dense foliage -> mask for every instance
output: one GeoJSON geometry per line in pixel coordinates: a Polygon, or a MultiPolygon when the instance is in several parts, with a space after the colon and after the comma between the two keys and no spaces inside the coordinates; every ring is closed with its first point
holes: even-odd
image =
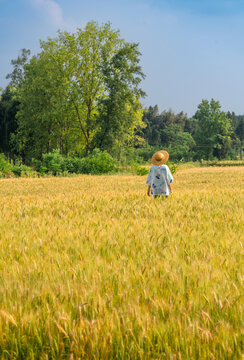
{"type": "Polygon", "coordinates": [[[113,173],[117,171],[115,161],[111,155],[106,151],[100,151],[99,149],[95,149],[90,155],[82,158],[74,157],[64,157],[60,154],[59,150],[55,150],[49,153],[43,154],[41,160],[32,159],[31,166],[24,165],[17,162],[14,165],[13,162],[9,162],[5,159],[4,154],[0,154],[0,177],[17,177],[22,176],[27,177],[57,175],[80,174],[97,174],[97,175],[109,173],[113,173]]]}
{"type": "Polygon", "coordinates": [[[21,80],[16,84],[15,77],[16,67],[10,77],[12,81],[13,91],[19,102],[18,110],[16,114],[18,128],[12,135],[11,140],[17,154],[19,154],[26,163],[33,157],[40,159],[43,153],[47,153],[58,148],[62,154],[66,155],[83,153],[87,155],[96,147],[106,150],[124,145],[128,135],[132,135],[135,128],[141,126],[142,111],[139,99],[145,94],[139,87],[144,75],[139,64],[140,53],[137,44],[128,43],[120,37],[119,32],[112,30],[110,24],[106,24],[100,27],[94,22],[89,22],[84,30],[79,28],[76,33],[59,32],[57,38],[41,42],[41,53],[28,60],[25,56],[17,65],[23,69],[21,80]]]}
{"type": "Polygon", "coordinates": [[[196,112],[192,118],[188,118],[183,112],[175,114],[171,111],[163,111],[160,115],[157,106],[151,107],[144,111],[143,120],[146,126],[142,130],[143,136],[149,146],[140,151],[136,152],[142,154],[144,159],[150,155],[157,149],[161,147],[168,149],[171,159],[188,161],[191,160],[199,160],[203,159],[208,160],[230,158],[242,157],[242,153],[244,133],[244,116],[237,116],[233,113],[226,113],[222,111],[219,102],[213,99],[210,101],[204,100],[200,103],[196,112]]]}
{"type": "MultiPolygon", "coordinates": [[[[57,149],[60,157],[81,159],[91,155],[94,150],[106,151],[122,164],[147,162],[154,152],[161,148],[169,151],[171,160],[176,161],[236,159],[242,157],[244,130],[244,116],[237,116],[232,112],[222,112],[219,102],[214,100],[204,100],[200,103],[194,116],[190,119],[183,111],[177,114],[170,110],[159,113],[157,105],[143,109],[140,100],[145,94],[139,86],[144,76],[139,63],[140,53],[137,44],[127,42],[121,38],[119,32],[112,29],[110,23],[100,26],[94,22],[89,22],[84,29],[78,29],[76,33],[58,32],[58,37],[40,42],[41,52],[31,58],[29,50],[23,49],[21,54],[16,60],[12,60],[13,70],[8,76],[10,83],[2,92],[0,98],[0,152],[17,164],[33,165],[33,158],[41,162],[57,149]]],[[[49,170],[54,173],[59,172],[58,168],[49,170]]],[[[48,168],[44,163],[43,169],[48,168]]]]}

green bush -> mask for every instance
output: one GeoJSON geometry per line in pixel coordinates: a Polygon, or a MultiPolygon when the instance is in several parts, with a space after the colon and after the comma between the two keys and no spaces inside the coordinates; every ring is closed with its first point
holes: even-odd
{"type": "Polygon", "coordinates": [[[167,162],[166,164],[169,168],[171,172],[172,175],[175,173],[178,167],[178,165],[173,162],[167,162]]]}
{"type": "Polygon", "coordinates": [[[81,159],[79,163],[79,173],[88,174],[102,174],[114,172],[116,171],[115,163],[114,160],[111,155],[110,155],[105,151],[101,152],[100,150],[96,149],[92,152],[92,154],[87,157],[81,159]]]}
{"type": "Polygon", "coordinates": [[[52,153],[43,154],[42,161],[38,160],[32,160],[32,164],[35,170],[42,175],[54,175],[73,174],[103,174],[113,172],[117,171],[116,170],[114,159],[105,151],[101,152],[100,150],[96,149],[88,156],[83,158],[71,157],[63,158],[57,149],[51,152],[52,153]]]}
{"type": "Polygon", "coordinates": [[[146,168],[141,166],[135,165],[133,167],[133,173],[137,174],[135,175],[143,176],[148,174],[149,173],[149,169],[146,168]]]}
{"type": "Polygon", "coordinates": [[[41,173],[42,162],[41,161],[36,159],[32,159],[31,162],[31,164],[35,171],[38,171],[36,172],[41,173]]]}
{"type": "Polygon", "coordinates": [[[12,165],[6,160],[5,159],[4,154],[0,154],[0,171],[2,175],[3,176],[7,175],[6,174],[11,172],[12,170],[12,165]]]}
{"type": "Polygon", "coordinates": [[[21,166],[23,165],[13,165],[12,167],[12,171],[16,177],[20,177],[21,175],[21,166]]]}
{"type": "Polygon", "coordinates": [[[60,150],[54,150],[50,153],[43,154],[42,159],[43,159],[42,164],[42,166],[40,166],[40,172],[44,173],[48,173],[48,172],[54,175],[56,175],[64,171],[63,164],[64,161],[62,156],[59,151],[60,150]]]}
{"type": "Polygon", "coordinates": [[[12,170],[13,174],[17,177],[32,177],[36,176],[36,173],[32,168],[25,165],[17,164],[16,164],[12,166],[12,170]]]}
{"type": "Polygon", "coordinates": [[[59,151],[60,150],[53,150],[52,152],[43,154],[42,156],[42,160],[32,159],[32,160],[31,164],[35,171],[42,175],[53,175],[55,176],[61,173],[66,170],[63,157],[62,156],[59,151]]]}
{"type": "Polygon", "coordinates": [[[78,173],[79,171],[79,160],[81,159],[76,158],[72,158],[68,157],[63,160],[62,169],[63,172],[74,173],[78,173]]]}
{"type": "Polygon", "coordinates": [[[103,174],[112,172],[116,171],[114,159],[106,151],[102,151],[95,149],[89,156],[82,158],[72,158],[70,157],[63,159],[62,170],[70,173],[85,174],[103,174]]]}

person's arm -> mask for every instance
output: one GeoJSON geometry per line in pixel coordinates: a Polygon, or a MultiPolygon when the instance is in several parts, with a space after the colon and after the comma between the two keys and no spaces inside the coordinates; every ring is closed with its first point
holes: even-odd
{"type": "Polygon", "coordinates": [[[147,194],[150,198],[151,192],[151,186],[149,185],[148,187],[147,194]]]}
{"type": "Polygon", "coordinates": [[[172,192],[171,183],[173,182],[173,178],[171,173],[170,170],[166,164],[167,172],[167,183],[171,194],[172,192]]]}
{"type": "Polygon", "coordinates": [[[152,174],[152,168],[154,167],[151,167],[151,168],[148,175],[146,183],[148,186],[147,195],[150,196],[151,194],[151,188],[152,174]]]}
{"type": "Polygon", "coordinates": [[[171,193],[172,193],[171,184],[168,184],[168,185],[170,192],[171,193]]]}

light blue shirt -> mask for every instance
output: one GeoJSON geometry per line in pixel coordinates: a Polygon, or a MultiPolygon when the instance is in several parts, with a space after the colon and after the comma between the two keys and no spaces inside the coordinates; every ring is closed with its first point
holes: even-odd
{"type": "Polygon", "coordinates": [[[153,165],[150,170],[146,183],[146,184],[151,186],[151,195],[163,195],[167,196],[170,194],[170,190],[168,185],[173,182],[173,178],[171,173],[170,170],[167,165],[160,165],[162,166],[153,165]]]}

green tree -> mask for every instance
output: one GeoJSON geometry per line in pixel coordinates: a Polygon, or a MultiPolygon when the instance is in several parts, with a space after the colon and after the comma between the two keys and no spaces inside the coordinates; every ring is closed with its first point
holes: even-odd
{"type": "Polygon", "coordinates": [[[221,108],[219,102],[212,99],[212,101],[204,100],[199,104],[198,109],[194,116],[194,117],[198,122],[195,138],[197,150],[197,154],[198,158],[209,159],[216,157],[219,159],[224,158],[230,149],[231,141],[230,137],[232,130],[231,124],[231,120],[225,112],[221,111],[221,108]]]}
{"type": "Polygon", "coordinates": [[[187,115],[181,111],[179,114],[175,114],[172,110],[164,111],[160,114],[158,112],[158,107],[156,106],[154,107],[150,107],[144,111],[143,121],[146,125],[145,129],[143,130],[144,136],[149,145],[156,146],[163,146],[161,145],[167,146],[168,142],[167,137],[165,131],[168,127],[176,126],[177,132],[180,131],[184,133],[187,120],[187,115]]]}
{"type": "Polygon", "coordinates": [[[231,158],[236,158],[239,154],[239,156],[242,160],[243,141],[244,135],[244,129],[242,125],[242,124],[244,117],[243,115],[237,115],[233,112],[228,111],[230,112],[227,112],[228,117],[231,119],[231,124],[233,131],[231,135],[231,149],[229,154],[231,158]]]}
{"type": "Polygon", "coordinates": [[[4,152],[8,157],[14,157],[14,151],[10,143],[11,138],[11,134],[15,133],[17,129],[17,121],[16,116],[18,109],[19,103],[16,99],[15,91],[12,86],[7,86],[4,90],[1,95],[0,102],[0,152],[4,152]]]}
{"type": "Polygon", "coordinates": [[[96,148],[98,141],[104,149],[109,134],[115,135],[116,123],[119,124],[120,131],[129,131],[126,122],[133,123],[135,116],[131,114],[138,111],[138,101],[143,92],[138,87],[143,75],[138,64],[140,55],[136,45],[127,43],[120,37],[119,32],[112,30],[110,23],[100,26],[95,22],[89,22],[84,30],[79,28],[76,33],[59,32],[58,37],[41,43],[41,53],[32,59],[26,67],[26,76],[19,89],[20,109],[18,116],[19,122],[19,131],[15,139],[19,146],[21,151],[30,156],[40,157],[42,153],[56,148],[60,149],[61,153],[80,152],[83,148],[88,154],[91,148],[96,148]],[[123,114],[118,115],[123,109],[123,114]]]}
{"type": "Polygon", "coordinates": [[[139,88],[140,81],[144,76],[139,65],[139,59],[140,53],[138,49],[138,44],[134,44],[124,43],[123,47],[117,51],[109,61],[103,63],[103,71],[105,83],[105,91],[108,97],[100,99],[98,111],[97,122],[99,129],[94,140],[94,146],[107,150],[112,148],[117,145],[118,154],[120,154],[122,147],[131,143],[142,140],[139,136],[135,136],[135,130],[144,126],[142,120],[142,108],[139,99],[146,94],[139,88]]]}
{"type": "Polygon", "coordinates": [[[240,147],[240,158],[242,161],[242,155],[244,144],[244,116],[240,117],[239,118],[239,122],[236,128],[236,131],[235,131],[238,138],[240,142],[239,149],[240,147]]]}
{"type": "Polygon", "coordinates": [[[25,65],[28,63],[31,53],[29,49],[22,48],[24,49],[21,49],[21,55],[18,56],[17,59],[15,59],[11,60],[11,65],[13,66],[13,70],[11,73],[7,74],[6,79],[10,79],[10,83],[14,88],[18,87],[18,85],[22,83],[25,77],[25,65]]]}
{"type": "Polygon", "coordinates": [[[194,118],[187,118],[185,124],[184,131],[191,134],[194,137],[195,136],[198,125],[198,120],[194,118]]]}
{"type": "Polygon", "coordinates": [[[69,93],[69,89],[67,85],[67,78],[62,73],[58,71],[57,63],[53,60],[53,56],[43,51],[37,56],[32,58],[28,65],[26,65],[26,77],[19,89],[19,93],[20,109],[18,113],[18,132],[13,140],[18,145],[20,153],[25,160],[31,159],[31,157],[40,158],[42,154],[57,148],[63,153],[67,154],[72,147],[71,144],[76,143],[71,131],[76,127],[72,118],[73,114],[70,101],[68,99],[69,93]]]}
{"type": "Polygon", "coordinates": [[[30,54],[30,50],[22,49],[20,54],[16,60],[12,60],[11,63],[13,67],[13,71],[5,77],[10,80],[9,85],[3,90],[0,99],[0,151],[4,152],[7,156],[12,158],[16,155],[15,150],[13,146],[11,146],[11,138],[15,133],[17,129],[17,120],[16,116],[18,109],[19,105],[19,101],[17,99],[17,94],[16,90],[23,81],[25,77],[25,65],[27,64],[30,54]]]}

